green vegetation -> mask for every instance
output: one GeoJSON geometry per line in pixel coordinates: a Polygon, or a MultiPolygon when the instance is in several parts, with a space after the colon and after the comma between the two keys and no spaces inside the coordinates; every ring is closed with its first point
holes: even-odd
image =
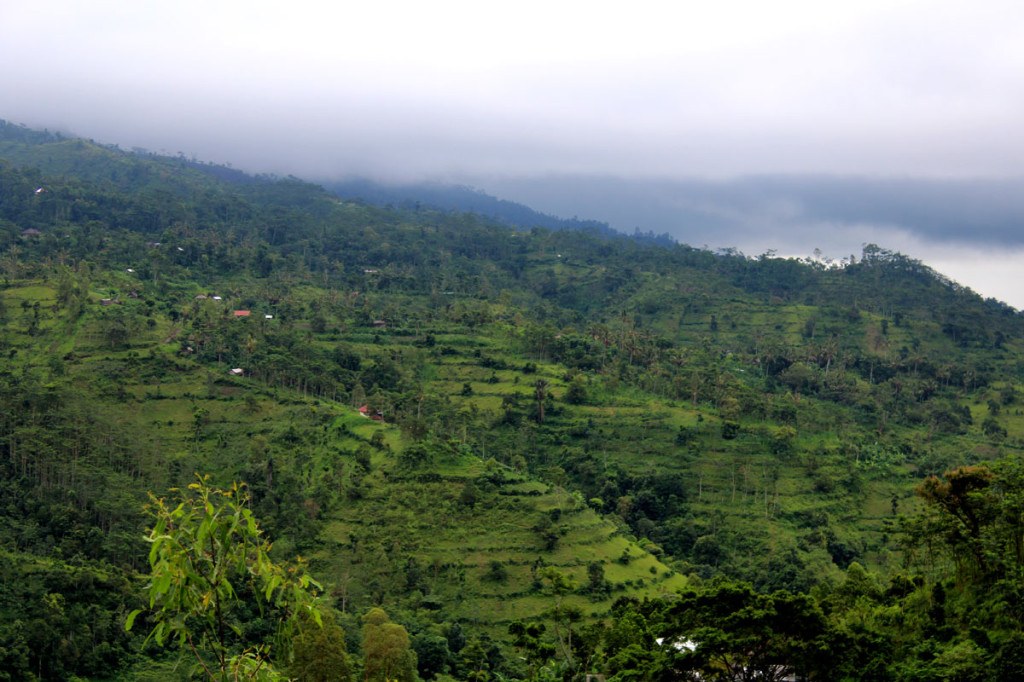
{"type": "Polygon", "coordinates": [[[254,178],[225,168],[119,150],[0,124],[0,210],[0,679],[188,679],[194,669],[214,677],[244,661],[250,671],[309,679],[568,679],[596,672],[618,679],[677,679],[699,669],[706,679],[793,669],[825,679],[986,679],[998,668],[1010,680],[1023,638],[1015,600],[1020,565],[1018,456],[1024,443],[1024,408],[1020,406],[1024,320],[1015,310],[960,288],[911,258],[868,245],[860,257],[829,265],[546,229],[514,230],[470,214],[372,208],[294,179],[254,178]],[[171,517],[182,551],[211,541],[246,579],[219,582],[161,541],[171,517]],[[177,505],[146,502],[195,483],[196,471],[207,477],[177,505]],[[283,597],[285,583],[324,590],[313,612],[299,591],[283,597]],[[229,491],[212,511],[196,502],[229,491]],[[305,573],[279,573],[301,555],[305,573]]]}
{"type": "MultiPolygon", "coordinates": [[[[205,478],[189,486],[189,493],[168,504],[162,499],[152,499],[151,511],[155,523],[149,534],[151,571],[147,588],[153,628],[149,636],[161,645],[171,638],[194,654],[199,667],[212,680],[244,679],[268,680],[281,678],[268,659],[268,646],[263,643],[242,647],[241,653],[233,653],[235,640],[243,638],[242,625],[256,617],[251,611],[243,616],[248,601],[256,605],[259,618],[276,621],[277,648],[288,652],[302,617],[311,618],[322,628],[324,622],[312,590],[320,585],[296,569],[279,567],[269,557],[269,548],[248,505],[248,496],[237,484],[229,491],[210,489],[205,478]],[[268,610],[278,611],[275,619],[268,610]]],[[[129,630],[142,609],[131,611],[124,627],[129,630]]],[[[307,663],[306,668],[315,666],[315,660],[307,663]]]]}

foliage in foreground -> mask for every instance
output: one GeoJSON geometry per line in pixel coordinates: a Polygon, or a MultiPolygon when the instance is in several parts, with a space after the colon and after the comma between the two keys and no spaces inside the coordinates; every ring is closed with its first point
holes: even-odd
{"type": "MultiPolygon", "coordinates": [[[[145,589],[149,599],[150,636],[160,645],[171,642],[191,650],[200,668],[212,679],[281,680],[275,661],[287,662],[303,614],[323,625],[321,607],[316,594],[320,586],[299,567],[283,567],[270,559],[270,547],[248,505],[246,487],[236,484],[226,491],[210,487],[208,477],[202,477],[170,502],[154,496],[147,510],[155,522],[147,537],[151,575],[145,589]],[[263,633],[243,630],[256,614],[264,624],[263,633]],[[257,638],[272,626],[274,646],[257,638]]],[[[125,628],[130,630],[141,609],[129,614],[125,628]]]]}

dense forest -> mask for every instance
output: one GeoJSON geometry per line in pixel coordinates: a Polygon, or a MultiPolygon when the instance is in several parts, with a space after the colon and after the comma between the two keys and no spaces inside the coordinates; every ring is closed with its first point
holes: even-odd
{"type": "Polygon", "coordinates": [[[656,680],[1024,680],[1024,615],[1020,591],[1024,556],[1024,316],[998,301],[983,299],[912,258],[872,244],[837,263],[713,252],[642,235],[504,224],[485,216],[413,203],[379,206],[291,177],[250,176],[230,168],[113,147],[0,122],[0,661],[0,680],[370,679],[375,680],[656,680]]]}

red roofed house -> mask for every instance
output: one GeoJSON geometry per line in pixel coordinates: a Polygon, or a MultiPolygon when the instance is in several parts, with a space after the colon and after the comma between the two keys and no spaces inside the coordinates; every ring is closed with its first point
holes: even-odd
{"type": "Polygon", "coordinates": [[[234,316],[237,317],[246,317],[250,315],[252,311],[246,310],[235,310],[234,312],[234,316]]]}
{"type": "Polygon", "coordinates": [[[375,421],[383,421],[383,413],[379,410],[372,414],[371,415],[367,405],[364,405],[357,409],[362,416],[367,417],[375,421]]]}

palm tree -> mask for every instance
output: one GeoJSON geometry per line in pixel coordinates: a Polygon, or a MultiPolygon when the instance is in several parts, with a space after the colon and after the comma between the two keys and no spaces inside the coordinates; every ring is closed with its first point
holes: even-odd
{"type": "Polygon", "coordinates": [[[539,378],[534,384],[535,392],[535,396],[538,406],[538,422],[542,424],[545,420],[545,415],[544,400],[547,396],[548,381],[539,378]]]}

